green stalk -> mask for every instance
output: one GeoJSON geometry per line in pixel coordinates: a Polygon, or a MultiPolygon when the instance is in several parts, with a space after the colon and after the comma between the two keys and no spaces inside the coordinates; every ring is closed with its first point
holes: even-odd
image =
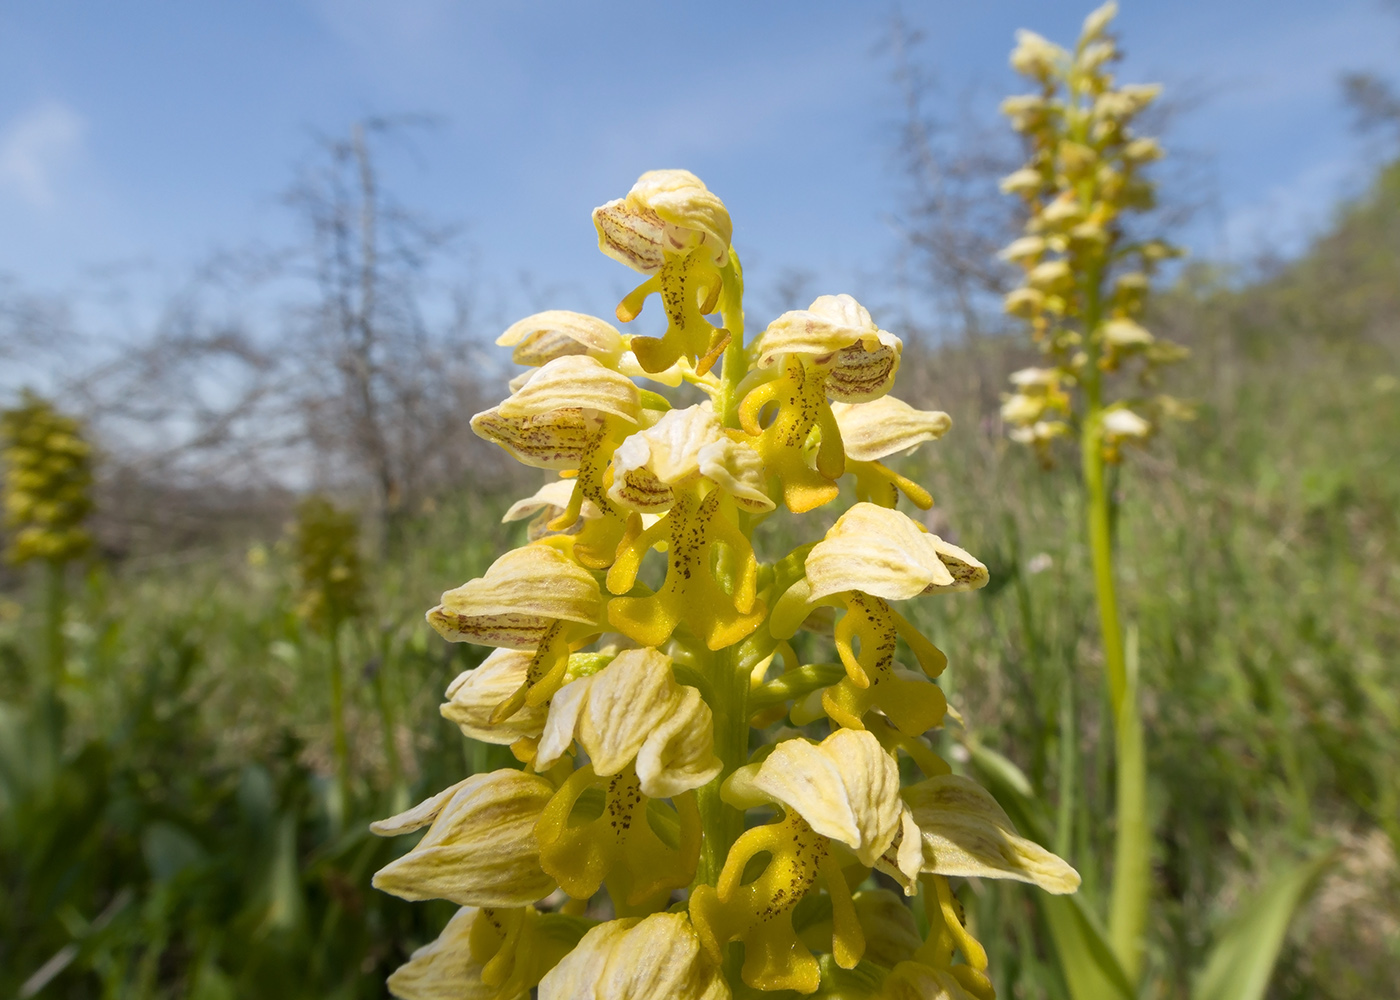
{"type": "Polygon", "coordinates": [[[720,786],[736,769],[746,763],[748,756],[749,724],[749,677],[739,666],[735,647],[717,651],[712,659],[710,677],[714,694],[711,708],[714,719],[715,751],[722,763],[722,770],[717,777],[696,791],[703,835],[699,865],[696,878],[697,883],[716,884],[731,847],[743,831],[744,814],[720,799],[720,786]]]}
{"type": "Polygon", "coordinates": [[[388,695],[385,675],[390,661],[390,644],[387,631],[382,629],[379,653],[379,665],[374,676],[374,693],[380,720],[386,763],[389,773],[391,794],[397,795],[401,782],[401,765],[395,740],[395,727],[393,714],[388,695]]]}
{"type": "Polygon", "coordinates": [[[1099,264],[1086,275],[1084,326],[1089,353],[1086,369],[1092,373],[1084,382],[1086,409],[1081,429],[1081,459],[1087,502],[1087,525],[1110,706],[1116,739],[1116,780],[1114,873],[1109,912],[1109,941],[1131,983],[1139,979],[1150,889],[1150,836],[1146,814],[1146,765],[1135,680],[1129,672],[1120,619],[1113,564],[1112,514],[1102,447],[1102,388],[1094,333],[1101,320],[1100,287],[1103,267],[1099,264]]]}
{"type": "Polygon", "coordinates": [[[1069,857],[1072,853],[1075,805],[1077,792],[1077,773],[1079,762],[1076,719],[1074,664],[1066,664],[1066,668],[1059,715],[1059,760],[1057,816],[1055,840],[1055,852],[1062,857],[1069,857]]]}
{"type": "Polygon", "coordinates": [[[66,664],[66,651],[63,630],[66,606],[66,563],[56,559],[45,560],[45,646],[46,668],[43,681],[50,691],[56,691],[62,686],[66,664]]]}
{"type": "Polygon", "coordinates": [[[343,672],[339,648],[339,622],[332,617],[328,637],[331,707],[333,731],[333,749],[336,762],[337,788],[340,804],[340,812],[342,819],[349,809],[349,757],[344,710],[343,672]]]}
{"type": "MultiPolygon", "coordinates": [[[[743,831],[743,813],[720,800],[720,786],[729,775],[748,761],[750,676],[740,668],[736,647],[716,651],[710,662],[710,680],[714,696],[710,706],[714,718],[715,752],[723,764],[719,776],[696,791],[703,836],[696,883],[716,884],[731,847],[743,831]]],[[[719,304],[721,318],[731,338],[723,356],[719,392],[714,401],[715,410],[725,427],[738,427],[738,387],[747,370],[744,340],[743,287],[742,270],[737,253],[731,248],[729,261],[722,271],[723,281],[719,304]]],[[[747,537],[751,530],[747,524],[740,524],[747,537]]]]}

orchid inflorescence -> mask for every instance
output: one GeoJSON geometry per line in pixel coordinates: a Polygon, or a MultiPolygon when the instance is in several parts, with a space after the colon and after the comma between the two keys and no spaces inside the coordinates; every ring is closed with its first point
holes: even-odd
{"type": "Polygon", "coordinates": [[[522,766],[472,776],[372,829],[387,836],[428,828],[420,842],[375,875],[375,886],[408,899],[444,898],[462,906],[436,941],[419,950],[388,981],[398,997],[565,998],[724,998],[757,990],[848,997],[993,997],[985,951],[968,929],[949,877],[1017,878],[1056,893],[1074,892],[1080,879],[1067,863],[1020,835],[987,791],[950,768],[925,737],[949,711],[937,678],[947,659],[895,606],[922,595],[973,590],[988,582],[984,564],[896,509],[899,496],[927,510],[932,496],[883,462],[947,432],[947,414],[918,410],[890,396],[903,345],[849,295],[827,296],[780,316],[745,344],[742,274],[725,205],[686,170],[645,173],[627,196],[594,210],[600,249],[646,277],[616,310],[629,323],[656,292],[667,320],[661,337],[625,336],[605,320],[561,310],[537,314],[512,325],[499,339],[529,371],[512,381],[510,397],[472,419],[472,429],[526,465],[559,474],[506,514],[506,521],[530,519],[527,544],[498,558],[482,576],[444,594],[427,619],[443,637],[496,648],[452,683],[441,711],[470,738],[508,746],[522,766]],[[753,546],[754,528],[780,506],[801,515],[835,501],[848,474],[857,500],[820,539],[761,564],[753,546]],[[786,716],[796,726],[830,725],[822,740],[771,727],[786,716]],[[926,934],[901,896],[871,874],[923,900],[926,934]],[[834,646],[833,662],[805,662],[796,650],[834,646]],[[685,384],[704,397],[691,405],[672,404],[685,384]],[[923,778],[901,789],[901,766],[923,778]],[[900,665],[901,644],[921,670],[900,665]]]}
{"type": "Polygon", "coordinates": [[[1027,144],[1028,163],[1002,180],[1002,190],[1022,199],[1027,217],[1023,233],[999,254],[1022,269],[1022,283],[1005,296],[1005,311],[1024,320],[1047,363],[1012,374],[1013,392],[1004,397],[1002,414],[1014,440],[1032,446],[1048,463],[1052,441],[1075,432],[1108,462],[1118,462],[1123,444],[1143,442],[1163,419],[1189,417],[1189,406],[1169,396],[1150,393],[1161,367],[1184,359],[1186,349],[1150,332],[1140,323],[1152,274],[1181,251],[1159,238],[1138,238],[1124,226],[1128,215],[1155,207],[1155,189],[1143,169],[1164,155],[1157,140],[1135,134],[1136,119],[1159,97],[1160,85],[1117,84],[1110,70],[1121,55],[1108,29],[1118,9],[1111,1],[1089,15],[1073,54],[1030,31],[1021,31],[1010,64],[1037,86],[1037,92],[1006,98],[1001,109],[1027,144]],[[1142,392],[1111,403],[1102,396],[1102,375],[1131,368],[1137,372],[1142,392]],[[1083,405],[1075,406],[1073,389],[1084,391],[1083,405]]]}
{"type": "Polygon", "coordinates": [[[37,559],[59,564],[77,558],[92,546],[92,537],[84,523],[92,508],[92,451],[77,420],[58,412],[49,402],[26,389],[18,406],[0,413],[0,439],[3,443],[5,526],[13,532],[6,555],[11,562],[22,563],[37,559]]]}

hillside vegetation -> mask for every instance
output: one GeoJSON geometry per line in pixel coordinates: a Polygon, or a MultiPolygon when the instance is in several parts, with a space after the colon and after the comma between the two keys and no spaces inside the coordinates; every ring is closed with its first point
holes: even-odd
{"type": "MultiPolygon", "coordinates": [[[[347,801],[334,794],[327,644],[297,617],[293,553],[287,541],[86,569],[67,613],[68,673],[56,699],[36,696],[41,602],[25,590],[5,594],[0,609],[0,994],[50,997],[380,997],[385,976],[447,921],[450,905],[410,906],[369,888],[369,876],[405,845],[368,836],[365,823],[477,770],[507,764],[505,749],[466,742],[436,712],[444,688],[479,652],[442,643],[421,620],[440,592],[478,574],[519,526],[498,523],[512,497],[462,493],[417,516],[383,560],[367,564],[369,609],[344,629],[337,655],[346,665],[352,784],[347,801]]],[[[1400,166],[1390,167],[1302,257],[1246,284],[1199,264],[1158,300],[1155,327],[1193,349],[1169,389],[1196,402],[1197,415],[1127,457],[1115,486],[1126,617],[1137,637],[1157,843],[1150,956],[1168,997],[1181,996],[1222,916],[1281,864],[1336,844],[1337,860],[1294,926],[1270,996],[1342,998],[1386,996],[1400,958],[1400,235],[1400,166]]],[[[952,413],[955,428],[911,474],[938,499],[927,523],[988,562],[992,585],[918,610],[934,641],[961,654],[949,695],[967,728],[942,734],[951,758],[965,738],[996,748],[1018,763],[1048,800],[1080,803],[1046,818],[1059,850],[1084,874],[1084,895],[1098,906],[1111,856],[1111,739],[1098,731],[1101,669],[1074,463],[1045,468],[1007,441],[995,413],[1007,373],[1034,360],[1008,340],[988,336],[972,344],[907,352],[899,395],[952,413]],[[1063,775],[1095,774],[1093,785],[1067,797],[1063,775]]],[[[977,885],[972,908],[1004,997],[1061,996],[1043,970],[1044,930],[1018,885],[977,885]]],[[[777,553],[784,527],[776,522],[766,536],[777,553]]]]}

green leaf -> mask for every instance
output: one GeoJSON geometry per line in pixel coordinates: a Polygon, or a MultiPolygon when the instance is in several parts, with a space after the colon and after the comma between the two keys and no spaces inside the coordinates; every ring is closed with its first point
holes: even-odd
{"type": "Polygon", "coordinates": [[[1328,852],[1316,858],[1299,863],[1277,875],[1253,898],[1240,907],[1213,948],[1195,984],[1191,1000],[1262,1000],[1293,914],[1311,893],[1319,877],[1334,860],[1334,853],[1328,852]]]}
{"type": "Polygon", "coordinates": [[[1136,995],[1128,978],[1115,956],[1107,938],[1082,902],[1075,897],[1036,893],[1036,902],[1050,932],[1059,966],[1071,996],[1076,1000],[1131,1000],[1136,995]]]}

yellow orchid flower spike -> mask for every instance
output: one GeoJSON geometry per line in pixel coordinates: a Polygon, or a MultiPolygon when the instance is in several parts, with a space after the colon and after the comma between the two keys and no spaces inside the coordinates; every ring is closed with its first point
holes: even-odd
{"type": "Polygon", "coordinates": [[[642,396],[633,381],[586,354],[557,356],[531,373],[530,377],[504,402],[473,417],[470,425],[477,435],[496,444],[519,461],[538,468],[577,474],[574,488],[565,511],[548,526],[556,532],[570,528],[581,515],[584,501],[592,502],[601,516],[585,524],[576,541],[575,554],[581,563],[592,568],[606,568],[611,563],[618,540],[626,526],[626,516],[606,496],[605,472],[616,444],[639,427],[643,419],[642,396]]]}
{"type": "Polygon", "coordinates": [[[592,214],[602,252],[648,277],[616,307],[619,321],[631,322],[641,311],[645,298],[659,292],[669,323],[663,338],[633,337],[630,345],[644,372],[665,371],[683,357],[695,363],[696,373],[705,374],[729,341],[729,330],[712,326],[703,316],[714,311],[726,280],[732,280],[729,247],[733,224],[723,203],[693,174],[682,169],[645,172],[625,197],[596,208],[592,214]]]}
{"type": "Polygon", "coordinates": [[[570,652],[604,631],[604,604],[596,578],[565,554],[564,547],[545,540],[506,553],[488,568],[486,574],[442,595],[441,603],[427,613],[427,620],[444,639],[515,649],[531,649],[535,651],[519,689],[497,707],[491,721],[500,722],[513,716],[523,705],[538,706],[546,702],[563,683],[570,652]]]}
{"type": "Polygon", "coordinates": [[[887,392],[898,369],[902,346],[898,338],[877,327],[867,311],[848,295],[818,297],[807,310],[789,311],[770,324],[756,344],[757,368],[749,377],[754,384],[745,395],[739,413],[743,428],[758,439],[756,446],[770,471],[781,483],[787,508],[801,514],[837,497],[836,481],[846,469],[841,433],[827,397],[850,403],[873,400],[887,392]],[[808,464],[809,439],[817,437],[813,467],[808,464]],[[776,409],[766,427],[763,420],[770,403],[776,409]]]}
{"type": "MultiPolygon", "coordinates": [[[[892,606],[919,595],[976,590],[989,580],[985,565],[894,509],[900,493],[927,509],[929,493],[884,463],[948,432],[949,417],[890,396],[903,346],[849,295],[825,296],[779,317],[746,343],[742,271],[725,206],[687,171],[654,171],[593,215],[600,248],[647,277],[618,307],[625,323],[657,291],[669,320],[663,337],[627,336],[599,318],[556,309],[525,317],[498,339],[527,370],[510,380],[510,397],[472,419],[472,430],[526,465],[559,475],[505,512],[504,523],[526,522],[527,541],[442,598],[427,619],[443,638],[495,647],[482,663],[452,680],[440,712],[470,739],[509,746],[520,767],[472,776],[371,829],[389,837],[428,827],[419,843],[375,875],[375,885],[409,899],[444,898],[463,907],[436,941],[416,952],[389,982],[405,1000],[656,1000],[726,1000],[769,992],[851,998],[993,1000],[985,950],[969,932],[949,879],[1010,877],[1056,893],[1073,891],[1079,878],[1066,863],[1016,831],[990,795],[940,757],[924,734],[951,714],[936,679],[948,659],[892,606]],[[767,563],[754,539],[760,523],[837,500],[844,473],[853,474],[857,501],[822,536],[767,563]],[[830,724],[820,743],[777,725],[785,717],[795,725],[830,724]],[[905,756],[924,778],[901,792],[905,756]],[[861,888],[875,871],[905,889],[861,888]],[[675,388],[664,396],[638,388],[643,377],[675,388]],[[922,894],[927,922],[916,921],[909,900],[922,894]]],[[[1033,266],[1102,222],[1064,202],[1065,225],[1015,247],[1011,260],[1033,266]]],[[[1051,415],[1063,366],[1022,380],[1037,425],[1051,415]]],[[[1048,311],[1068,293],[1060,273],[1039,272],[1032,307],[1048,311]]],[[[1132,439],[1128,416],[1101,424],[1104,448],[1132,439]]]]}
{"type": "Polygon", "coordinates": [[[847,462],[846,471],[854,475],[857,499],[892,508],[896,505],[898,492],[904,493],[917,507],[927,510],[933,505],[933,498],[924,488],[888,468],[880,460],[893,455],[908,453],[922,443],[941,438],[951,427],[951,418],[942,411],[920,411],[894,397],[887,395],[869,402],[855,403],[834,402],[831,407],[844,445],[847,462]]]}

